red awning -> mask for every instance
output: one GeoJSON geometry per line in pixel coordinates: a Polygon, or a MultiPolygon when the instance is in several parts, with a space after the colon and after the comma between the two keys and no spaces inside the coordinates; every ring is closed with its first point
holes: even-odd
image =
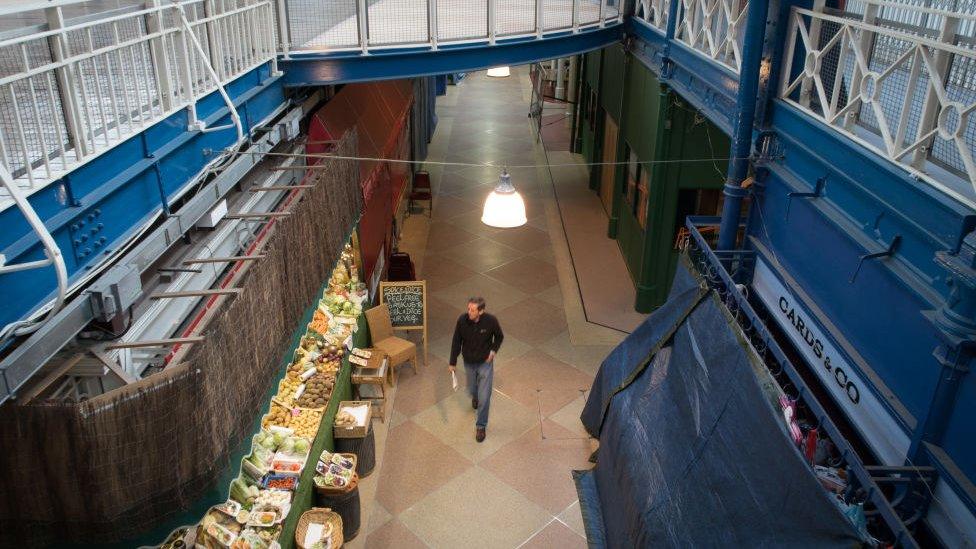
{"type": "MultiPolygon", "coordinates": [[[[410,79],[389,81],[346,85],[322,108],[312,118],[308,132],[307,153],[312,154],[328,152],[329,148],[327,141],[339,139],[349,130],[356,129],[359,157],[409,160],[409,133],[405,131],[413,98],[413,83],[410,79]]],[[[360,161],[360,179],[364,200],[364,208],[359,225],[360,246],[364,263],[364,279],[368,281],[375,268],[380,267],[391,251],[391,240],[394,209],[411,172],[408,164],[400,163],[360,161]]]]}
{"type": "MultiPolygon", "coordinates": [[[[357,130],[359,156],[373,158],[396,158],[397,140],[406,121],[412,103],[413,85],[411,80],[393,80],[389,81],[345,85],[331,100],[313,116],[308,133],[309,140],[305,150],[311,154],[324,152],[328,149],[324,141],[337,139],[352,127],[357,130]]],[[[372,194],[382,164],[377,162],[361,162],[361,181],[366,202],[372,194]]]]}

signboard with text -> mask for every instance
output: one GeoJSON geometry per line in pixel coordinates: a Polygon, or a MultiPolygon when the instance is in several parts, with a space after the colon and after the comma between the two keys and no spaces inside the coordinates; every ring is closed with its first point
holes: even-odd
{"type": "Polygon", "coordinates": [[[390,282],[384,281],[379,283],[379,303],[388,305],[392,325],[395,330],[421,330],[424,349],[424,363],[428,365],[428,343],[426,305],[426,281],[421,280],[417,281],[404,281],[390,282]]]}
{"type": "Polygon", "coordinates": [[[845,412],[885,464],[902,464],[910,445],[909,437],[869,386],[867,381],[839,350],[818,322],[784,285],[765,262],[758,260],[751,287],[802,355],[807,363],[836,402],[845,412]]]}
{"type": "Polygon", "coordinates": [[[426,281],[380,282],[380,303],[386,303],[389,308],[393,328],[423,328],[426,324],[426,281]]]}

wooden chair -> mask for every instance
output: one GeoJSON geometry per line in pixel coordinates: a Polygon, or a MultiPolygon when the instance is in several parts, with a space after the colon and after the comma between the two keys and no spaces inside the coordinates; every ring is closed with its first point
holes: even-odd
{"type": "Polygon", "coordinates": [[[417,372],[417,349],[416,344],[405,339],[394,336],[388,305],[384,303],[365,311],[373,347],[381,350],[387,355],[389,362],[388,366],[394,381],[396,367],[405,363],[410,362],[416,374],[417,372]]]}
{"type": "Polygon", "coordinates": [[[412,209],[414,200],[421,201],[428,201],[429,205],[428,212],[428,216],[432,217],[432,192],[430,182],[429,173],[425,171],[419,171],[414,174],[412,189],[409,196],[408,211],[412,209]]]}

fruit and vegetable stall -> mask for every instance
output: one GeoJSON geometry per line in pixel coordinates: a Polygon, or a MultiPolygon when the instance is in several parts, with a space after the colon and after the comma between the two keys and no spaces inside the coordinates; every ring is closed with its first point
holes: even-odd
{"type": "MultiPolygon", "coordinates": [[[[174,531],[161,546],[165,549],[180,547],[251,549],[290,548],[295,545],[295,532],[301,515],[312,507],[317,470],[321,483],[327,474],[332,484],[348,482],[349,464],[338,454],[334,454],[333,428],[341,401],[352,399],[350,351],[368,346],[368,335],[362,309],[369,293],[358,277],[357,253],[348,243],[299,342],[260,423],[260,430],[252,436],[250,453],[242,459],[239,474],[230,484],[227,501],[211,507],[198,524],[174,531]]],[[[320,546],[329,548],[325,540],[320,546]]]]}

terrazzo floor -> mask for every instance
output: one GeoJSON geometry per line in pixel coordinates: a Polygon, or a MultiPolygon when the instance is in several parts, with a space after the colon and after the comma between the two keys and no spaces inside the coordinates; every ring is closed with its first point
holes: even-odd
{"type": "MultiPolygon", "coordinates": [[[[583,431],[578,417],[600,361],[626,333],[588,322],[553,189],[553,176],[547,168],[512,168],[514,183],[525,198],[529,223],[518,229],[493,229],[480,223],[480,206],[500,173],[495,167],[443,166],[429,164],[435,196],[431,219],[417,214],[406,218],[400,248],[412,254],[419,276],[428,283],[429,363],[416,373],[410,368],[401,369],[386,423],[377,423],[377,470],[360,485],[364,502],[361,532],[349,547],[454,547],[586,547],[582,522],[571,471],[591,467],[588,458],[596,445],[583,431]],[[447,367],[453,326],[469,296],[484,295],[488,310],[498,317],[506,336],[497,360],[487,439],[479,445],[474,438],[475,414],[463,389],[453,392],[447,367]]],[[[427,160],[518,165],[545,164],[546,155],[526,115],[531,91],[526,67],[515,67],[510,78],[494,79],[475,72],[437,101],[438,125],[427,160]]],[[[585,169],[564,172],[560,182],[585,185],[585,169]]],[[[587,243],[611,257],[617,244],[605,238],[587,243]]],[[[633,297],[633,286],[629,281],[616,292],[633,297]]]]}

